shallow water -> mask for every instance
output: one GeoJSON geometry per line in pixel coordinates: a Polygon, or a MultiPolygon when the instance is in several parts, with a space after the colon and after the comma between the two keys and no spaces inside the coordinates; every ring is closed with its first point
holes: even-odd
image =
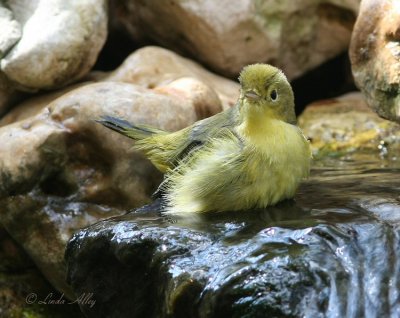
{"type": "Polygon", "coordinates": [[[303,183],[296,197],[296,201],[302,208],[315,209],[338,209],[341,211],[349,213],[360,213],[364,215],[374,216],[395,223],[400,222],[400,160],[393,156],[374,156],[366,154],[355,154],[342,158],[331,159],[329,158],[320,161],[316,161],[309,180],[303,183]]]}
{"type": "MultiPolygon", "coordinates": [[[[167,307],[170,315],[208,317],[226,316],[245,317],[298,317],[400,317],[400,162],[393,157],[386,157],[359,154],[341,158],[330,158],[315,162],[310,178],[302,184],[295,199],[266,209],[231,213],[220,213],[188,218],[164,218],[151,209],[141,213],[132,213],[96,224],[76,236],[69,248],[70,276],[78,291],[95,289],[87,277],[77,280],[76,271],[88,265],[88,249],[96,265],[99,254],[104,259],[104,253],[117,260],[112,266],[142,263],[141,269],[153,268],[156,261],[160,262],[156,284],[158,293],[154,294],[154,286],[137,290],[133,286],[137,283],[129,282],[130,293],[138,299],[141,293],[161,296],[158,290],[165,288],[168,295],[159,297],[160,307],[139,311],[135,315],[163,316],[167,307]],[[142,251],[149,259],[133,255],[133,251],[142,251]],[[107,247],[98,248],[98,240],[107,241],[107,247]],[[149,245],[155,249],[148,256],[149,245]]],[[[114,304],[107,297],[102,304],[112,313],[112,306],[129,306],[125,303],[114,304]]],[[[106,282],[112,282],[106,265],[103,272],[100,267],[96,277],[107,275],[106,282]]],[[[146,296],[141,307],[146,308],[146,296]]],[[[102,311],[95,311],[93,317],[102,311]]],[[[135,312],[135,306],[129,312],[135,312]]]]}
{"type": "MultiPolygon", "coordinates": [[[[237,246],[250,239],[260,245],[245,258],[259,262],[256,255],[263,255],[264,259],[283,258],[289,255],[294,261],[298,257],[309,264],[305,267],[318,277],[321,271],[328,282],[313,281],[314,287],[320,293],[329,292],[325,306],[315,300],[308,303],[309,309],[301,313],[314,318],[318,314],[334,317],[381,317],[385,316],[400,317],[400,162],[394,157],[384,157],[359,154],[340,158],[330,158],[315,162],[310,179],[303,183],[294,202],[288,202],[258,212],[256,219],[253,212],[246,216],[238,216],[236,221],[224,222],[223,240],[237,246]]],[[[242,267],[249,266],[246,261],[242,267]]],[[[276,264],[280,264],[281,260],[276,260],[276,264]]],[[[234,270],[240,271],[240,266],[234,270]]]]}

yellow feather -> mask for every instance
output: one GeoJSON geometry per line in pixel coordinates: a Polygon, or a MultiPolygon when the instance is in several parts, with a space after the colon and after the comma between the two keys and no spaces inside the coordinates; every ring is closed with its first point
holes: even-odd
{"type": "Polygon", "coordinates": [[[132,125],[122,120],[106,116],[102,123],[106,126],[136,140],[135,148],[143,151],[156,167],[165,173],[165,179],[160,187],[165,204],[165,214],[179,214],[191,212],[242,210],[257,207],[262,208],[293,197],[302,179],[308,176],[310,168],[311,153],[308,141],[304,137],[301,131],[295,124],[294,99],[291,87],[283,73],[275,67],[264,64],[256,64],[245,67],[240,75],[241,91],[240,97],[235,107],[197,123],[178,132],[169,133],[141,125],[132,125]]]}

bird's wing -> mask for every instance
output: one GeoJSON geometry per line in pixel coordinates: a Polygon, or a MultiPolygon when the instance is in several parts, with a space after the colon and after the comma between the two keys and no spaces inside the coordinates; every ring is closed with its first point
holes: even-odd
{"type": "MultiPolygon", "coordinates": [[[[239,122],[239,118],[235,109],[231,109],[208,118],[197,122],[184,130],[176,132],[177,136],[172,136],[172,138],[176,138],[177,142],[171,141],[173,150],[170,154],[168,158],[170,164],[169,168],[173,174],[174,173],[180,170],[183,165],[190,165],[190,161],[199,159],[195,157],[197,152],[208,149],[209,145],[219,139],[232,138],[242,147],[243,142],[236,132],[235,128],[239,122]]],[[[153,195],[155,198],[163,195],[163,194],[169,186],[170,178],[165,178],[153,195]]],[[[167,151],[163,153],[169,153],[167,151]]]]}
{"type": "Polygon", "coordinates": [[[200,121],[196,122],[190,129],[189,136],[186,141],[183,145],[183,148],[178,155],[181,158],[185,157],[188,153],[193,151],[199,148],[206,143],[211,139],[220,138],[223,136],[223,132],[227,130],[232,130],[237,125],[238,117],[236,113],[234,108],[230,109],[200,121]]]}
{"type": "Polygon", "coordinates": [[[160,135],[157,134],[152,137],[147,138],[143,144],[139,141],[136,145],[136,148],[144,150],[150,160],[155,164],[157,168],[164,172],[175,167],[190,153],[192,153],[199,149],[211,139],[220,138],[227,129],[232,130],[237,123],[238,119],[237,113],[234,108],[225,111],[208,118],[198,121],[193,125],[179,131],[173,133],[160,135]],[[146,149],[148,144],[152,145],[150,149],[146,149]]]}

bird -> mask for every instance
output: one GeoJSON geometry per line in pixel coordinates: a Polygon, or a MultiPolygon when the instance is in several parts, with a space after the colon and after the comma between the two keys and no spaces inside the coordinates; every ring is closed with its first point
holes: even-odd
{"type": "Polygon", "coordinates": [[[243,67],[239,75],[240,95],[235,105],[228,109],[205,119],[199,120],[192,125],[175,132],[170,132],[143,124],[133,124],[125,120],[110,116],[103,116],[97,122],[134,140],[134,148],[142,152],[165,176],[155,194],[162,200],[163,214],[178,214],[248,210],[256,208],[265,208],[286,199],[293,198],[302,180],[308,177],[312,157],[309,142],[296,124],[294,96],[291,86],[283,72],[270,64],[257,63],[243,67]]]}

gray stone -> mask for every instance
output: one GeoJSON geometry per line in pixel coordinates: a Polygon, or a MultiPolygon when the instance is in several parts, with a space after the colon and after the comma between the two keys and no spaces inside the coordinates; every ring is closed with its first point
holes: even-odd
{"type": "Polygon", "coordinates": [[[291,80],[342,52],[348,48],[352,29],[358,10],[360,0],[304,0],[300,1],[282,0],[259,1],[255,0],[218,1],[208,0],[169,1],[160,6],[158,1],[152,0],[126,1],[111,2],[111,18],[120,21],[132,35],[138,41],[149,39],[175,51],[188,54],[212,68],[226,75],[236,76],[243,66],[256,62],[266,62],[280,67],[291,80]]]}
{"type": "Polygon", "coordinates": [[[14,20],[12,16],[12,12],[6,8],[0,3],[0,31],[1,29],[0,38],[0,59],[10,50],[21,37],[21,28],[18,22],[14,20]]]}
{"type": "MultiPolygon", "coordinates": [[[[145,47],[134,52],[115,70],[111,72],[91,72],[85,77],[86,82],[70,85],[61,89],[29,98],[17,105],[0,120],[0,127],[18,120],[23,120],[35,114],[52,101],[72,90],[92,82],[118,82],[129,83],[169,94],[178,93],[182,99],[195,97],[198,101],[195,107],[200,117],[208,116],[221,110],[221,103],[224,110],[235,104],[239,95],[239,84],[233,81],[211,73],[198,64],[180,56],[175,53],[159,47],[145,47]],[[207,113],[200,114],[203,110],[207,113]],[[193,90],[194,94],[189,93],[193,90]]],[[[0,114],[2,102],[4,103],[4,111],[9,105],[15,91],[8,86],[6,80],[3,85],[0,72],[0,114]],[[4,92],[4,100],[2,94],[4,92]]]]}
{"type": "Polygon", "coordinates": [[[106,0],[89,0],[71,1],[55,0],[50,3],[44,0],[31,1],[21,0],[8,0],[7,4],[13,13],[14,17],[22,26],[22,37],[19,41],[3,58],[0,62],[1,70],[6,75],[8,79],[16,84],[21,88],[33,90],[37,89],[58,87],[79,79],[89,71],[95,62],[98,54],[104,43],[107,33],[106,0]]]}
{"type": "Polygon", "coordinates": [[[350,48],[350,55],[353,75],[357,85],[366,97],[368,104],[382,117],[400,123],[400,15],[399,4],[397,0],[363,0],[357,21],[355,25],[350,48]]]}
{"type": "Polygon", "coordinates": [[[380,154],[383,156],[396,156],[400,150],[400,133],[398,124],[384,119],[380,117],[372,110],[368,106],[365,97],[359,92],[355,92],[332,99],[317,101],[307,106],[303,113],[299,116],[299,125],[307,137],[311,139],[311,146],[314,156],[317,157],[328,155],[332,156],[345,155],[352,152],[364,152],[380,154]]]}
{"type": "Polygon", "coordinates": [[[171,51],[159,47],[149,46],[137,50],[127,57],[123,64],[114,71],[99,77],[97,80],[126,82],[142,86],[148,88],[154,88],[158,86],[163,86],[175,80],[185,77],[191,77],[196,79],[211,87],[216,92],[222,103],[224,109],[231,107],[235,104],[239,96],[239,84],[233,81],[217,75],[207,70],[197,63],[181,56],[171,51]]]}
{"type": "Polygon", "coordinates": [[[148,124],[173,131],[187,126],[195,121],[220,111],[221,104],[217,96],[209,87],[194,79],[183,78],[152,90],[126,83],[108,82],[91,84],[75,89],[44,106],[40,100],[29,117],[20,118],[15,114],[15,122],[0,127],[0,223],[26,251],[52,285],[72,299],[74,295],[65,282],[65,265],[63,257],[66,243],[74,232],[101,219],[115,215],[148,202],[152,193],[157,187],[162,176],[142,154],[130,150],[133,141],[110,131],[94,121],[104,115],[118,116],[132,122],[148,124]]]}

